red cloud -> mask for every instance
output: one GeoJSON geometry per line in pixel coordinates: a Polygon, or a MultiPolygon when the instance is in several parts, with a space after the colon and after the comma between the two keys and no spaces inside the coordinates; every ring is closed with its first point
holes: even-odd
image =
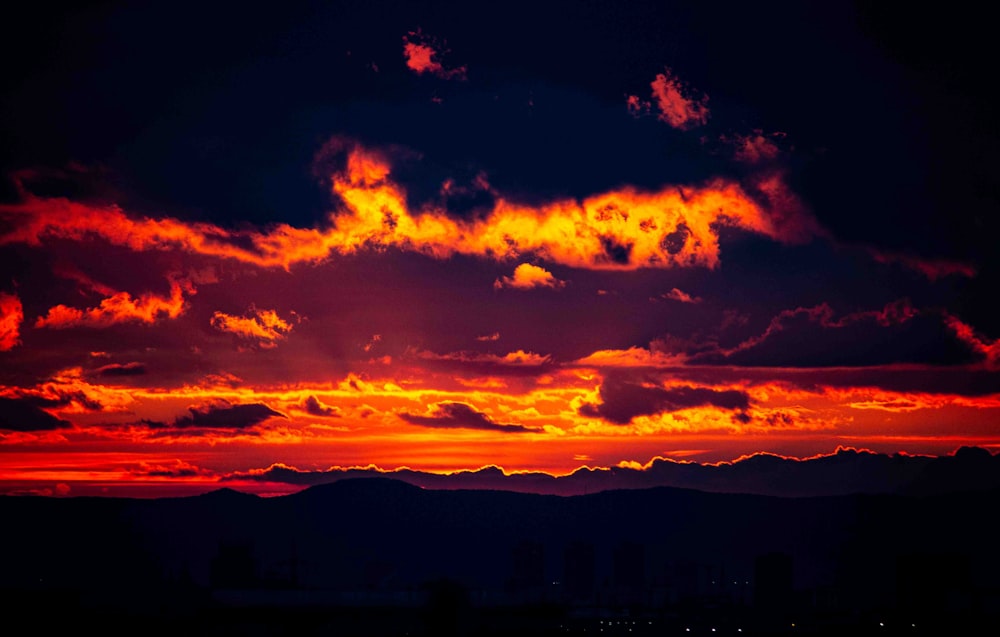
{"type": "Polygon", "coordinates": [[[451,79],[466,80],[466,66],[448,69],[444,67],[440,61],[441,56],[447,52],[442,46],[423,34],[418,30],[403,37],[404,45],[403,52],[407,67],[419,74],[429,73],[443,79],[451,79]]]}
{"type": "MultiPolygon", "coordinates": [[[[777,157],[780,151],[777,145],[760,131],[756,131],[752,134],[746,136],[737,134],[732,141],[735,145],[734,158],[742,163],[754,164],[773,159],[777,157]]],[[[771,137],[783,137],[782,133],[776,133],[771,137]]],[[[723,141],[727,141],[724,137],[723,141]]]]}
{"type": "Polygon", "coordinates": [[[945,323],[955,334],[958,338],[978,354],[982,356],[987,367],[992,369],[1000,367],[1000,339],[990,340],[977,333],[973,327],[953,316],[946,313],[944,317],[945,323]]]}
{"type": "Polygon", "coordinates": [[[512,277],[503,277],[494,281],[494,288],[499,289],[506,287],[521,289],[529,289],[541,287],[558,288],[565,286],[565,282],[558,279],[544,268],[526,263],[522,263],[516,267],[512,277]]]}
{"type": "Polygon", "coordinates": [[[869,253],[876,262],[887,264],[897,263],[921,274],[932,282],[944,277],[955,275],[971,278],[976,276],[977,272],[976,268],[970,264],[944,259],[928,259],[897,253],[887,252],[875,249],[869,249],[869,253]]]}
{"type": "Polygon", "coordinates": [[[20,326],[24,319],[22,303],[19,298],[15,295],[0,292],[0,351],[8,351],[20,343],[20,326]]]}
{"type": "MultiPolygon", "coordinates": [[[[658,119],[677,129],[686,130],[706,123],[710,114],[707,105],[708,97],[703,95],[700,99],[690,97],[684,84],[667,68],[664,73],[658,74],[651,84],[653,96],[660,111],[658,119]]],[[[633,108],[631,98],[628,105],[633,108]]]]}
{"type": "Polygon", "coordinates": [[[101,328],[121,323],[131,322],[154,323],[164,317],[173,319],[181,315],[185,308],[184,293],[193,294],[195,290],[188,284],[183,286],[177,282],[171,282],[171,293],[169,297],[162,297],[147,293],[135,298],[126,292],[120,292],[102,300],[97,307],[82,310],[59,304],[51,308],[45,316],[38,318],[34,325],[37,328],[47,327],[58,329],[83,326],[101,328]]]}

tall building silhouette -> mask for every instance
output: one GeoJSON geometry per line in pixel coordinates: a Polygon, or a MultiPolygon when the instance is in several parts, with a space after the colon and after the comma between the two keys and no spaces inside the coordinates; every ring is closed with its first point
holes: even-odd
{"type": "Polygon", "coordinates": [[[570,544],[566,547],[564,555],[564,568],[563,583],[568,599],[575,602],[584,602],[592,600],[595,592],[596,576],[596,558],[594,545],[588,542],[578,541],[570,544]]]}
{"type": "Polygon", "coordinates": [[[754,605],[759,609],[771,611],[785,610],[791,605],[793,586],[793,561],[790,555],[778,552],[772,552],[757,556],[754,569],[754,605]]]}

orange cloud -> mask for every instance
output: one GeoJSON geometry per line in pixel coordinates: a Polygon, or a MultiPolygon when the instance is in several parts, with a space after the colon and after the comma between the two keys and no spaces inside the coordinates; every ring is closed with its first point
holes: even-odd
{"type": "Polygon", "coordinates": [[[662,298],[674,300],[684,303],[697,304],[703,300],[699,297],[694,297],[689,294],[684,292],[677,288],[673,288],[668,292],[663,294],[662,298]]]}
{"type": "Polygon", "coordinates": [[[716,268],[719,263],[719,232],[724,228],[738,228],[788,243],[806,241],[819,230],[777,176],[757,186],[759,201],[735,182],[718,178],[700,186],[667,186],[657,191],[643,191],[628,186],[579,200],[565,199],[529,207],[496,195],[490,211],[473,219],[454,219],[442,208],[431,205],[411,211],[403,187],[391,180],[391,166],[382,154],[342,142],[333,149],[346,152],[346,166],[332,175],[332,191],[343,205],[322,228],[298,228],[279,223],[265,230],[235,231],[204,223],[187,223],[173,219],[132,218],[119,208],[90,206],[58,198],[27,196],[21,204],[0,204],[0,217],[12,228],[0,237],[0,245],[18,242],[37,246],[50,237],[80,241],[98,239],[137,250],[181,250],[269,267],[289,268],[296,263],[318,263],[333,255],[390,247],[423,253],[434,258],[446,258],[457,253],[506,260],[533,257],[571,267],[606,270],[630,270],[640,268],[698,267],[716,268]]]}
{"type": "Polygon", "coordinates": [[[0,351],[8,351],[20,343],[20,327],[24,317],[22,304],[18,296],[12,294],[0,293],[0,351]]]}
{"type": "Polygon", "coordinates": [[[446,354],[437,354],[432,352],[422,351],[415,353],[417,357],[424,360],[441,361],[451,361],[467,363],[485,363],[503,366],[541,366],[551,364],[553,359],[548,355],[542,355],[532,352],[526,352],[522,350],[517,350],[501,356],[493,354],[466,352],[458,352],[446,354]]]}
{"type": "MultiPolygon", "coordinates": [[[[667,68],[664,73],[658,74],[651,84],[653,96],[660,111],[658,119],[677,129],[686,130],[706,123],[710,114],[707,105],[708,97],[703,95],[700,99],[689,97],[686,86],[674,76],[671,70],[667,68]]],[[[632,109],[632,100],[628,103],[632,109]]]]}
{"type": "Polygon", "coordinates": [[[211,325],[218,330],[234,334],[242,339],[254,341],[261,347],[266,348],[276,347],[276,342],[283,339],[293,329],[293,325],[279,316],[275,310],[258,310],[251,307],[250,316],[236,316],[217,311],[212,315],[211,325]]]}
{"type": "Polygon", "coordinates": [[[427,37],[418,30],[403,37],[404,45],[403,53],[406,61],[406,66],[418,74],[428,73],[447,80],[449,79],[466,80],[466,66],[448,69],[444,67],[440,61],[442,54],[448,52],[431,38],[427,37]]]}
{"type": "Polygon", "coordinates": [[[512,277],[503,277],[494,281],[494,288],[499,289],[506,287],[520,289],[529,289],[541,287],[558,288],[565,286],[565,282],[555,278],[552,274],[543,268],[527,263],[522,263],[516,267],[512,277]]]}
{"type": "Polygon", "coordinates": [[[649,367],[672,367],[681,365],[686,361],[686,356],[682,354],[667,354],[637,347],[632,347],[626,350],[614,349],[596,351],[586,357],[575,361],[576,365],[588,367],[638,368],[649,367]]]}
{"type": "Polygon", "coordinates": [[[171,292],[169,297],[162,297],[149,293],[134,298],[126,292],[120,292],[102,300],[98,306],[84,310],[69,307],[61,304],[50,308],[46,315],[38,318],[34,325],[37,328],[47,327],[55,329],[61,329],[73,327],[89,327],[102,328],[121,323],[136,322],[151,324],[163,318],[176,318],[182,314],[185,309],[184,293],[194,294],[194,287],[171,281],[171,292]]]}

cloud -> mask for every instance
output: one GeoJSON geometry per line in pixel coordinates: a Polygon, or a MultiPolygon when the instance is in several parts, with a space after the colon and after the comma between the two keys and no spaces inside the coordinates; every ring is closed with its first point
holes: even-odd
{"type": "Polygon", "coordinates": [[[683,303],[694,304],[700,303],[703,300],[699,297],[694,297],[676,288],[672,288],[669,292],[663,294],[662,298],[678,301],[683,303]]]}
{"type": "Polygon", "coordinates": [[[84,310],[69,307],[61,304],[50,308],[46,315],[37,319],[34,326],[40,328],[62,329],[76,327],[105,328],[116,324],[134,322],[152,324],[164,318],[175,319],[185,311],[184,293],[194,294],[194,287],[171,281],[170,297],[161,297],[147,292],[136,299],[126,292],[119,292],[102,300],[98,306],[84,310]]]}
{"type": "Polygon", "coordinates": [[[143,375],[147,373],[147,369],[144,364],[137,362],[131,362],[124,364],[110,364],[102,366],[95,370],[98,375],[114,377],[143,375]]]}
{"type": "Polygon", "coordinates": [[[215,474],[210,470],[201,468],[188,462],[178,459],[174,459],[170,462],[156,463],[140,461],[136,469],[130,470],[131,475],[143,477],[176,478],[211,477],[215,474]]]}
{"type": "Polygon", "coordinates": [[[457,428],[495,431],[513,433],[522,433],[535,430],[521,425],[497,423],[485,414],[476,410],[471,406],[465,403],[455,402],[441,402],[433,406],[431,415],[423,416],[404,413],[398,414],[399,418],[410,424],[434,428],[453,429],[457,428]]]}
{"type": "Polygon", "coordinates": [[[407,67],[419,75],[427,73],[446,80],[466,80],[466,66],[447,68],[442,65],[441,58],[448,53],[443,44],[424,34],[419,29],[415,32],[410,32],[402,38],[404,43],[403,52],[407,67]]]}
{"type": "Polygon", "coordinates": [[[341,411],[338,407],[325,405],[314,396],[309,396],[302,402],[301,409],[310,415],[322,417],[341,417],[341,411]]]}
{"type": "Polygon", "coordinates": [[[905,254],[884,251],[871,248],[867,251],[876,262],[886,264],[897,264],[919,273],[932,282],[948,276],[960,276],[973,279],[977,274],[977,269],[971,264],[945,259],[927,259],[905,254]]]}
{"type": "Polygon", "coordinates": [[[22,432],[45,431],[65,428],[70,426],[69,422],[58,418],[41,408],[48,402],[34,397],[26,397],[14,398],[0,397],[0,430],[4,429],[22,432]]]}
{"type": "Polygon", "coordinates": [[[736,390],[719,390],[688,386],[679,386],[666,388],[655,382],[628,379],[613,375],[606,377],[600,387],[601,404],[586,403],[580,407],[579,413],[584,416],[598,418],[617,424],[628,424],[637,416],[650,415],[697,407],[709,406],[732,410],[746,410],[749,406],[749,397],[745,392],[736,390]]]}
{"type": "Polygon", "coordinates": [[[543,268],[527,263],[522,263],[516,267],[512,277],[503,277],[494,281],[494,288],[499,289],[503,288],[528,289],[541,287],[558,288],[565,286],[565,282],[555,278],[552,274],[543,268]]]}
{"type": "Polygon", "coordinates": [[[723,136],[721,141],[733,143],[734,148],[734,157],[737,161],[747,164],[756,164],[772,160],[779,156],[780,150],[772,139],[786,136],[782,133],[774,133],[768,136],[764,135],[762,131],[758,130],[749,135],[736,134],[731,139],[723,136]]]}
{"type": "Polygon", "coordinates": [[[708,97],[704,96],[699,98],[691,97],[687,87],[674,75],[670,69],[666,68],[664,73],[658,74],[651,84],[653,97],[659,110],[658,119],[677,129],[685,130],[707,123],[710,113],[707,107],[708,97]]]}
{"type": "Polygon", "coordinates": [[[276,347],[278,341],[284,339],[289,332],[293,329],[293,325],[279,316],[275,310],[261,310],[251,307],[248,316],[236,316],[217,311],[213,315],[210,321],[212,327],[224,332],[232,333],[241,339],[254,342],[258,346],[264,348],[271,348],[276,347]]]}
{"type": "Polygon", "coordinates": [[[0,292],[0,351],[7,351],[20,344],[20,327],[24,319],[22,303],[17,295],[0,292]]]}
{"type": "Polygon", "coordinates": [[[734,344],[723,334],[707,335],[698,333],[690,339],[663,336],[652,346],[661,351],[687,353],[690,364],[727,364],[748,367],[805,367],[872,366],[898,364],[960,365],[974,363],[982,357],[989,366],[991,342],[960,327],[961,321],[938,309],[919,309],[906,298],[893,301],[880,308],[856,311],[838,315],[829,303],[783,310],[774,316],[763,330],[734,344]]]}
{"type": "Polygon", "coordinates": [[[683,354],[666,353],[637,347],[632,347],[625,350],[618,349],[598,350],[581,359],[575,360],[574,365],[603,368],[608,367],[624,368],[661,367],[674,367],[683,364],[687,357],[683,354]]]}
{"type": "Polygon", "coordinates": [[[637,95],[626,95],[626,103],[629,113],[636,117],[643,115],[648,113],[651,107],[651,102],[641,100],[637,95]]]}
{"type": "Polygon", "coordinates": [[[1000,367],[1000,339],[990,339],[978,333],[973,327],[954,316],[945,313],[945,324],[955,335],[958,339],[978,355],[982,357],[983,362],[988,368],[993,369],[1000,367]]]}
{"type": "Polygon", "coordinates": [[[476,339],[477,341],[486,342],[495,341],[499,340],[500,336],[499,332],[493,332],[493,333],[477,336],[476,339]]]}
{"type": "Polygon", "coordinates": [[[408,352],[429,366],[460,369],[465,372],[472,371],[480,375],[515,376],[533,377],[550,369],[556,365],[551,356],[522,350],[516,350],[502,355],[487,353],[463,351],[440,354],[424,350],[408,352]]]}
{"type": "MultiPolygon", "coordinates": [[[[219,400],[208,405],[189,407],[189,415],[179,417],[169,426],[178,429],[218,429],[241,430],[250,428],[263,422],[272,417],[288,418],[283,413],[274,410],[262,403],[232,404],[224,400],[219,400]]],[[[144,421],[146,425],[155,428],[164,428],[168,425],[149,421],[144,421]]]]}
{"type": "MultiPolygon", "coordinates": [[[[0,204],[0,216],[10,230],[0,236],[0,245],[14,243],[37,245],[52,237],[81,241],[99,238],[135,250],[180,250],[269,267],[289,268],[296,263],[319,263],[334,254],[350,254],[365,250],[393,247],[443,259],[458,254],[486,257],[503,262],[531,257],[571,267],[599,270],[632,270],[643,268],[704,267],[714,270],[719,264],[719,233],[730,227],[765,236],[783,243],[801,243],[816,235],[818,228],[777,176],[761,182],[752,195],[734,181],[719,178],[697,186],[668,185],[652,192],[627,186],[581,199],[559,199],[535,205],[522,204],[500,195],[493,200],[491,209],[470,218],[453,218],[444,207],[430,205],[416,212],[409,210],[405,190],[391,180],[391,167],[384,154],[338,138],[327,151],[345,159],[343,167],[331,173],[331,188],[343,206],[320,228],[299,228],[277,223],[266,230],[231,230],[205,223],[187,223],[174,219],[133,218],[117,207],[90,206],[61,199],[30,196],[19,204],[0,204]]],[[[110,313],[99,308],[85,312],[64,307],[65,320],[108,323],[110,313]]],[[[182,307],[179,289],[171,299],[178,314],[182,307]]],[[[141,305],[123,296],[122,306],[141,305]]]]}

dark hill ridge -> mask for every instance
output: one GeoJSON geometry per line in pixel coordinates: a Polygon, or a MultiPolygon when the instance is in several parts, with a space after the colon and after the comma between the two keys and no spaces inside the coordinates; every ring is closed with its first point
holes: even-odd
{"type": "Polygon", "coordinates": [[[385,478],[345,480],[282,497],[260,498],[226,490],[188,498],[153,500],[1,497],[3,559],[2,586],[119,584],[129,578],[144,580],[187,578],[205,586],[212,584],[213,562],[226,547],[238,547],[254,565],[247,583],[281,582],[309,587],[350,587],[377,563],[385,566],[399,584],[415,585],[436,577],[452,577],[473,586],[502,588],[512,572],[512,555],[519,543],[534,542],[544,547],[546,579],[559,580],[564,551],[574,541],[594,546],[599,570],[611,572],[610,557],[615,547],[632,542],[661,555],[656,570],[675,560],[728,564],[734,572],[750,573],[756,555],[779,551],[793,556],[803,584],[833,583],[844,565],[860,559],[891,564],[893,557],[910,552],[963,552],[995,572],[992,563],[996,527],[993,514],[1000,492],[995,490],[934,496],[863,495],[797,498],[711,493],[662,487],[639,490],[618,490],[568,497],[496,491],[428,490],[385,478]]]}
{"type": "MultiPolygon", "coordinates": [[[[276,627],[335,612],[345,634],[365,634],[371,621],[413,621],[440,594],[480,609],[479,622],[499,608],[585,608],[601,613],[654,613],[649,617],[746,617],[748,612],[809,612],[818,617],[869,617],[871,613],[980,613],[998,606],[995,509],[1000,502],[1000,489],[927,496],[863,495],[785,498],[661,487],[604,491],[582,496],[556,496],[493,490],[432,490],[383,478],[341,480],[282,497],[262,498],[225,489],[194,497],[162,499],[0,497],[0,601],[15,615],[59,601],[104,627],[109,617],[137,617],[169,628],[226,634],[253,609],[271,609],[262,621],[276,627]],[[758,600],[779,599],[774,607],[758,600]]],[[[538,618],[530,614],[508,634],[520,634],[538,618]]],[[[406,632],[394,625],[383,635],[406,632]]],[[[47,614],[31,610],[33,621],[47,614]]]]}
{"type": "Polygon", "coordinates": [[[951,456],[888,455],[842,448],[835,453],[802,460],[761,453],[734,462],[715,465],[657,459],[644,469],[617,467],[602,469],[582,468],[566,476],[556,477],[543,473],[515,473],[508,476],[495,466],[443,475],[405,469],[388,472],[366,469],[333,469],[326,471],[300,471],[277,465],[260,474],[234,476],[239,478],[308,486],[356,478],[390,478],[429,489],[485,489],[559,495],[580,495],[615,489],[637,489],[666,486],[721,493],[739,493],[791,497],[860,494],[894,494],[927,495],[961,491],[1000,489],[1000,458],[981,448],[963,447],[951,456]]]}

